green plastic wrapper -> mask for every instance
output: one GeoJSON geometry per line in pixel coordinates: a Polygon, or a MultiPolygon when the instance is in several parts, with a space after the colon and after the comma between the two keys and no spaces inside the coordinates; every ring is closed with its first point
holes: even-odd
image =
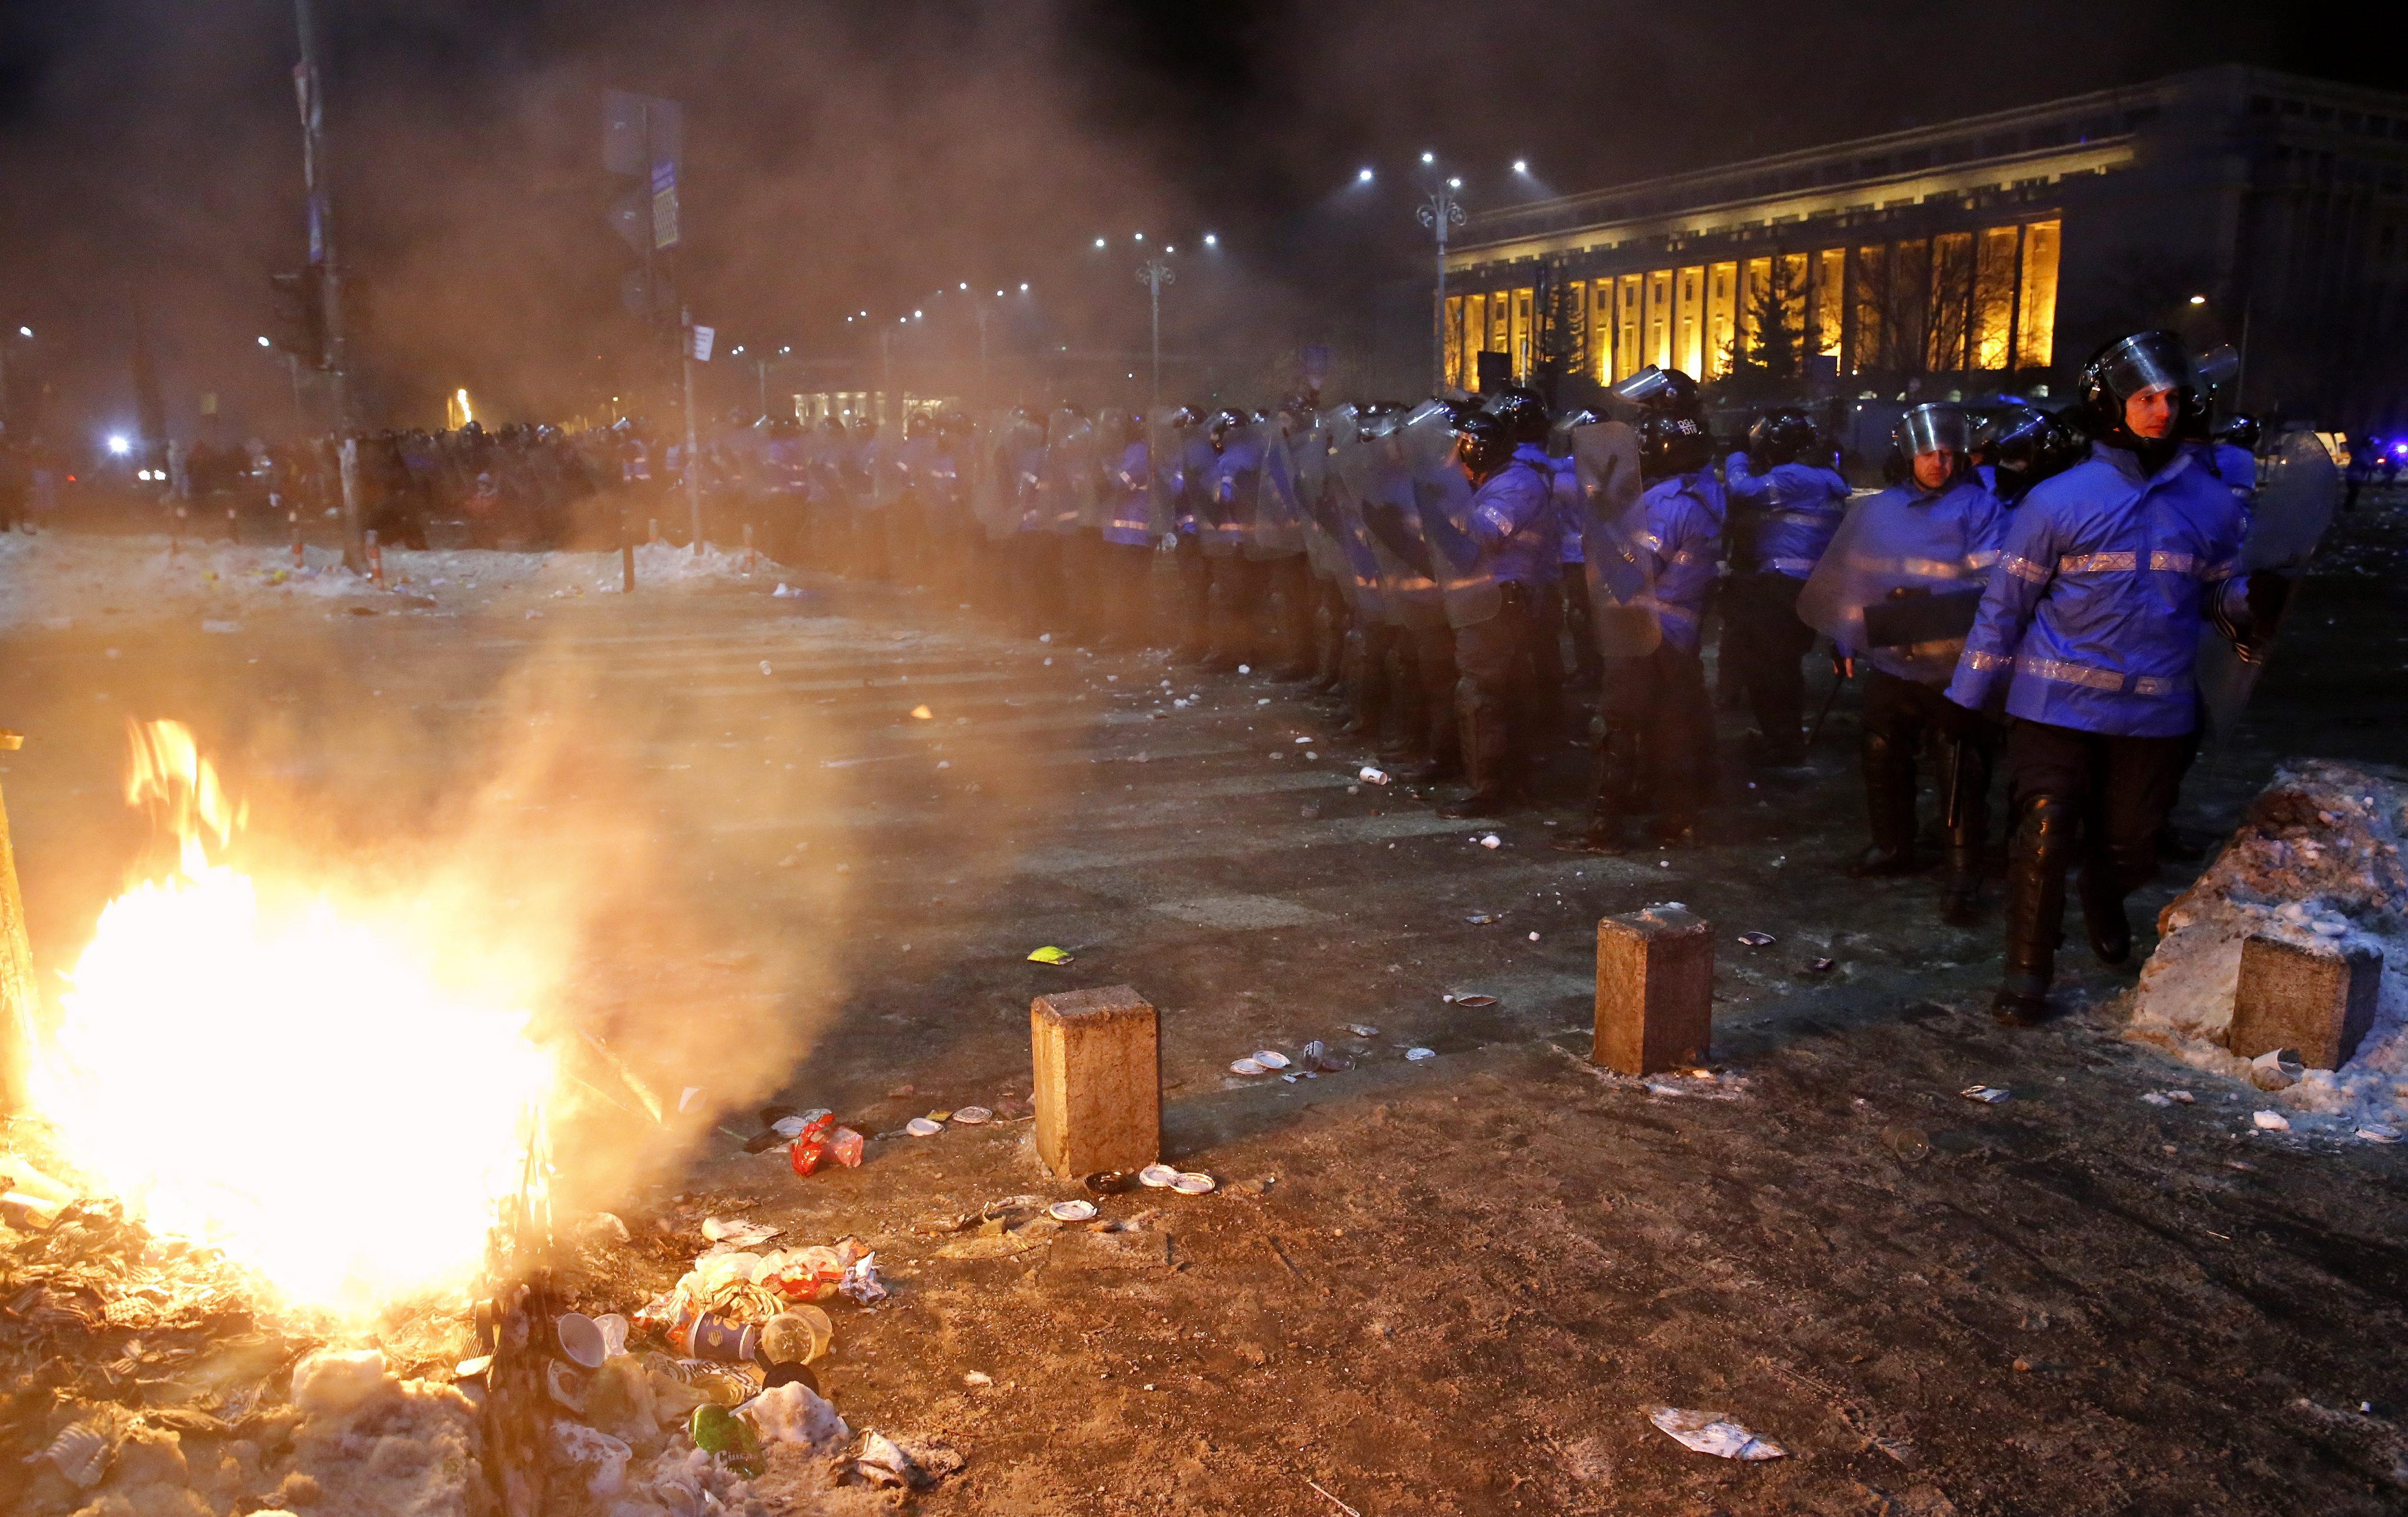
{"type": "Polygon", "coordinates": [[[749,1478],[758,1477],[765,1470],[761,1441],[752,1428],[725,1408],[712,1403],[695,1408],[689,1424],[690,1435],[696,1447],[710,1454],[730,1468],[749,1478]]]}

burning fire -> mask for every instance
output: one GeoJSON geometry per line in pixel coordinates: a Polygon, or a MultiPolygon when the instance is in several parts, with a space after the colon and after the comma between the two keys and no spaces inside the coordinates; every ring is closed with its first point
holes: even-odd
{"type": "Polygon", "coordinates": [[[479,1270],[498,1204],[521,1191],[553,1070],[548,1055],[527,1038],[527,1013],[475,1004],[444,991],[415,946],[346,914],[322,894],[288,913],[265,909],[251,878],[219,860],[246,822],[183,726],[166,721],[135,728],[128,803],[151,806],[179,842],[179,867],[134,885],[106,908],[60,998],[63,1017],[30,1058],[36,1108],[54,1127],[64,1156],[152,1230],[214,1247],[258,1273],[291,1303],[362,1321],[387,1304],[461,1287],[479,1270]]]}

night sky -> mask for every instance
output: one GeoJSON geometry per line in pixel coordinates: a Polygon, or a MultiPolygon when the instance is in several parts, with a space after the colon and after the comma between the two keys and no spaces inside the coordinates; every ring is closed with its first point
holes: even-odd
{"type": "MultiPolygon", "coordinates": [[[[1415,274],[1428,256],[1409,181],[1424,148],[1465,178],[1472,208],[1917,124],[2234,60],[2402,89],[2392,35],[2342,32],[2293,7],[2048,0],[2011,7],[1863,1],[1814,7],[1262,0],[1223,5],[771,3],[767,0],[320,0],[346,255],[369,284],[369,352],[396,404],[464,383],[509,413],[562,414],[595,393],[631,336],[618,295],[629,257],[604,220],[616,183],[599,165],[600,92],[613,86],[676,97],[688,107],[683,293],[728,338],[838,356],[862,348],[841,317],[867,308],[884,320],[958,282],[1036,286],[1024,332],[1124,348],[1140,340],[1145,303],[1126,241],[1096,254],[1093,237],[1224,238],[1213,266],[1190,265],[1169,305],[1174,342],[1358,341],[1371,287],[1415,274]]],[[[154,333],[172,416],[217,390],[237,423],[280,424],[281,362],[254,345],[269,318],[267,274],[304,257],[290,0],[5,0],[0,16],[0,332],[34,325],[37,352],[9,359],[50,386],[50,425],[89,428],[131,412],[129,358],[136,299],[154,333]]]]}

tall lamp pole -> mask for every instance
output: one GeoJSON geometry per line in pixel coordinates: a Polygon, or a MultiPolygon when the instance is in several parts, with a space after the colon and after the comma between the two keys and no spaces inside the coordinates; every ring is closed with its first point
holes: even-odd
{"type": "Polygon", "coordinates": [[[1161,349],[1160,342],[1160,312],[1161,292],[1164,285],[1175,282],[1175,272],[1162,254],[1151,255],[1136,272],[1137,281],[1149,287],[1152,327],[1152,367],[1149,414],[1158,413],[1160,408],[1161,349]]]}
{"type": "Polygon", "coordinates": [[[1454,192],[1461,181],[1451,178],[1429,194],[1426,201],[1416,212],[1421,222],[1434,231],[1436,247],[1436,279],[1433,308],[1433,393],[1445,384],[1444,365],[1446,257],[1450,226],[1462,226],[1467,217],[1454,192]]]}

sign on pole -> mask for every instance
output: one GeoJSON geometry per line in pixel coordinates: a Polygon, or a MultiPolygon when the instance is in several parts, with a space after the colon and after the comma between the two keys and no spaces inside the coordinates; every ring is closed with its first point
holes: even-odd
{"type": "Polygon", "coordinates": [[[710,362],[716,330],[711,326],[695,325],[691,328],[693,356],[697,361],[710,362]]]}
{"type": "Polygon", "coordinates": [[[676,168],[674,161],[655,164],[652,173],[652,245],[655,250],[664,250],[677,245],[680,239],[676,168]]]}

